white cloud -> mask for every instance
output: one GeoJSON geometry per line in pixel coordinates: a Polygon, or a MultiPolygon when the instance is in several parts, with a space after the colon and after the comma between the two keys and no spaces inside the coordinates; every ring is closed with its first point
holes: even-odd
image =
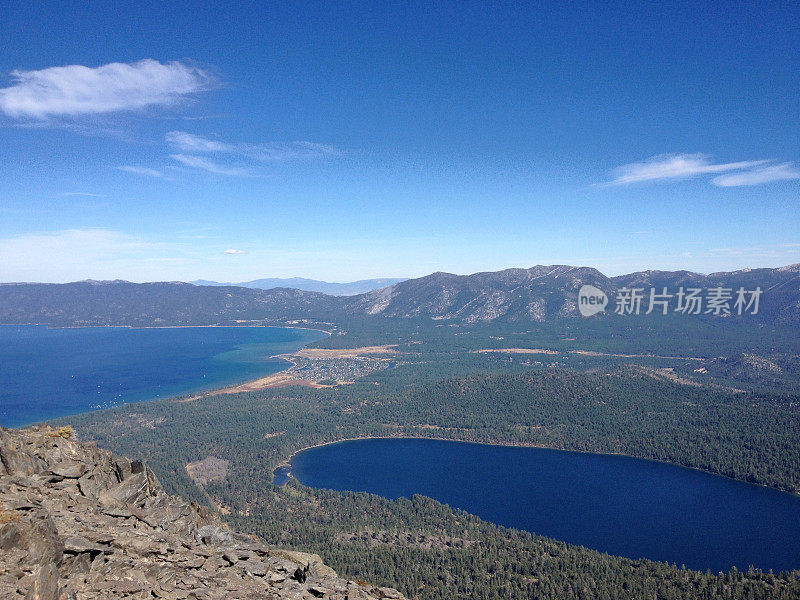
{"type": "Polygon", "coordinates": [[[231,176],[244,175],[249,174],[246,170],[236,167],[228,167],[219,164],[205,157],[181,154],[171,154],[170,157],[186,166],[203,170],[211,173],[231,176]]]}
{"type": "Polygon", "coordinates": [[[246,148],[245,154],[257,160],[264,161],[278,161],[311,158],[318,158],[326,156],[337,156],[342,153],[332,146],[305,141],[295,141],[295,142],[263,144],[248,146],[246,148]]]}
{"type": "Polygon", "coordinates": [[[0,89],[0,111],[10,117],[43,119],[49,117],[82,115],[141,109],[153,105],[171,105],[193,94],[207,90],[215,85],[215,79],[206,71],[177,62],[162,63],[152,59],[145,59],[134,63],[112,63],[94,68],[78,65],[52,67],[34,71],[13,70],[10,75],[14,81],[12,86],[0,89]]]}
{"type": "Polygon", "coordinates": [[[204,153],[221,153],[238,155],[262,162],[280,161],[328,156],[335,156],[341,154],[339,150],[331,146],[305,141],[264,143],[258,144],[242,143],[234,144],[205,138],[191,133],[179,131],[171,131],[166,134],[165,138],[166,142],[181,152],[204,153]]]}
{"type": "Polygon", "coordinates": [[[223,254],[228,255],[237,255],[244,254],[247,252],[246,251],[234,249],[228,249],[224,251],[223,250],[223,254]]]}
{"type": "Polygon", "coordinates": [[[67,192],[62,194],[62,196],[73,197],[88,197],[99,198],[106,196],[103,194],[91,193],[85,192],[67,192]]]}
{"type": "Polygon", "coordinates": [[[165,136],[166,142],[176,148],[182,151],[203,153],[212,152],[233,152],[236,148],[229,144],[211,140],[187,132],[175,131],[170,131],[165,136]]]}
{"type": "Polygon", "coordinates": [[[688,178],[704,174],[722,173],[747,169],[759,166],[770,161],[762,160],[714,164],[710,162],[707,156],[703,154],[665,154],[652,157],[642,162],[623,165],[614,170],[614,178],[607,184],[614,185],[620,185],[659,180],[688,178]]]}
{"type": "Polygon", "coordinates": [[[212,173],[227,175],[252,175],[257,163],[319,158],[325,156],[339,155],[340,151],[330,146],[302,141],[282,143],[264,143],[260,144],[240,143],[231,143],[210,139],[194,134],[182,131],[170,131],[165,136],[165,141],[176,153],[169,156],[186,166],[205,170],[212,173]],[[245,164],[243,166],[226,164],[234,161],[245,164]],[[210,159],[207,155],[215,155],[215,160],[210,159]]]}
{"type": "Polygon", "coordinates": [[[757,168],[747,171],[722,175],[716,177],[712,180],[715,185],[725,187],[750,186],[757,185],[779,181],[794,180],[800,179],[800,170],[791,163],[782,163],[780,164],[770,165],[757,168]]]}
{"type": "Polygon", "coordinates": [[[136,166],[124,165],[116,167],[116,169],[127,172],[133,174],[152,177],[158,178],[162,178],[165,176],[161,172],[155,169],[136,166]]]}

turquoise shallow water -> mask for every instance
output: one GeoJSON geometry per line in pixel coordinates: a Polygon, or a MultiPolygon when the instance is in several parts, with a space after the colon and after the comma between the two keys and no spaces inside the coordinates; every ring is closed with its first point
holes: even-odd
{"type": "MultiPolygon", "coordinates": [[[[486,520],[617,555],[665,561],[701,570],[726,571],[732,566],[745,571],[751,564],[767,572],[800,568],[800,497],[790,494],[668,464],[626,457],[417,439],[349,440],[296,453],[291,462],[291,472],[300,482],[311,487],[370,492],[392,499],[420,494],[477,515],[486,520]]],[[[276,482],[281,483],[281,473],[276,473],[276,482]]]]}
{"type": "Polygon", "coordinates": [[[268,375],[287,368],[286,361],[271,356],[295,351],[304,345],[326,336],[322,332],[303,329],[260,327],[204,327],[139,329],[131,328],[93,328],[51,329],[44,326],[0,326],[0,426],[14,427],[116,405],[218,388],[268,375]]]}

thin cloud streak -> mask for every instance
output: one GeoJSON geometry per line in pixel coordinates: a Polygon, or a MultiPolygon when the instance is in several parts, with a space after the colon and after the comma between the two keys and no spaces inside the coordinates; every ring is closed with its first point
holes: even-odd
{"type": "Polygon", "coordinates": [[[211,74],[199,68],[188,66],[176,61],[164,63],[151,59],[145,59],[134,63],[112,63],[93,68],[80,65],[70,65],[33,71],[14,70],[10,74],[15,83],[9,87],[0,89],[0,112],[14,119],[46,119],[52,117],[74,116],[136,110],[155,105],[172,105],[196,93],[209,90],[216,85],[216,80],[211,74]]]}
{"type": "Polygon", "coordinates": [[[177,131],[170,131],[165,136],[165,141],[170,145],[181,151],[190,152],[206,153],[213,152],[235,152],[235,146],[221,142],[210,140],[187,132],[177,131]]]}
{"type": "Polygon", "coordinates": [[[712,181],[716,186],[725,187],[753,186],[780,181],[796,180],[800,179],[800,170],[791,163],[782,163],[780,164],[770,165],[739,173],[734,173],[722,175],[715,177],[712,181]]]}
{"type": "Polygon", "coordinates": [[[754,168],[769,162],[765,160],[745,161],[716,164],[711,163],[705,154],[665,154],[652,157],[645,161],[623,165],[614,170],[614,178],[606,184],[615,186],[652,181],[689,178],[705,174],[723,173],[754,168]]]}
{"type": "Polygon", "coordinates": [[[168,144],[180,152],[201,153],[201,154],[218,153],[238,155],[262,162],[266,162],[316,158],[341,155],[341,151],[332,146],[306,141],[278,142],[257,144],[243,143],[235,144],[209,139],[183,131],[172,131],[165,134],[165,139],[168,144]]]}
{"type": "Polygon", "coordinates": [[[164,174],[158,170],[150,168],[128,165],[123,165],[115,167],[116,169],[133,174],[157,178],[164,178],[164,174]]]}
{"type": "Polygon", "coordinates": [[[248,171],[240,168],[227,167],[219,164],[205,157],[181,154],[170,154],[171,158],[188,167],[204,170],[211,173],[229,176],[240,176],[249,175],[248,171]]]}

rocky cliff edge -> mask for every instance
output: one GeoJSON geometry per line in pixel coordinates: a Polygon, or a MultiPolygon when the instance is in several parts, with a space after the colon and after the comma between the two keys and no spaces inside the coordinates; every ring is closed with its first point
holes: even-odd
{"type": "Polygon", "coordinates": [[[395,590],[342,579],[316,555],[270,548],[256,538],[231,531],[209,510],[165,493],[148,466],[71,439],[71,430],[38,427],[22,430],[0,429],[0,599],[67,600],[134,598],[197,599],[302,599],[321,598],[357,600],[403,597],[395,590]]]}

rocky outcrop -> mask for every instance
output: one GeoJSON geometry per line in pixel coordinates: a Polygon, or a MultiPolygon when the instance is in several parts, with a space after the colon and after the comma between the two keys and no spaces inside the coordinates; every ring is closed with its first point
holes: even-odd
{"type": "Polygon", "coordinates": [[[403,598],[397,591],[342,579],[316,555],[270,548],[260,540],[231,531],[209,510],[165,493],[148,466],[71,439],[71,430],[40,427],[23,430],[0,429],[0,599],[65,600],[131,598],[198,599],[290,599],[321,598],[342,599],[403,598]]]}

